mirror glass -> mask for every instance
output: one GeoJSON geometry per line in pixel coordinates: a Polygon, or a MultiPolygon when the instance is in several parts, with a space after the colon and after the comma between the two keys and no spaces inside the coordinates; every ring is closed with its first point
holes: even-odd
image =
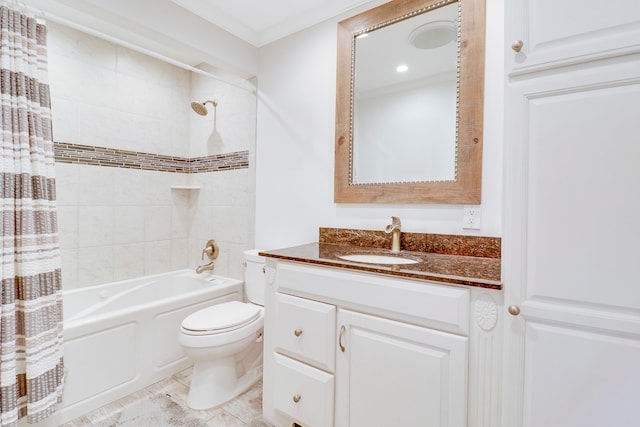
{"type": "Polygon", "coordinates": [[[356,36],[353,90],[352,183],[359,184],[401,182],[454,181],[456,171],[456,132],[457,66],[458,4],[453,4],[356,36]]]}
{"type": "Polygon", "coordinates": [[[480,204],[481,198],[484,86],[484,62],[485,0],[395,0],[340,22],[338,28],[334,202],[339,203],[407,203],[480,204]]]}

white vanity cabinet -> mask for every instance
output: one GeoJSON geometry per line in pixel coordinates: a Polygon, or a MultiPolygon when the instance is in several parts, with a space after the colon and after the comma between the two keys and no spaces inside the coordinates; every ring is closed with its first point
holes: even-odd
{"type": "MultiPolygon", "coordinates": [[[[470,322],[470,312],[477,306],[484,314],[486,305],[479,304],[468,287],[442,285],[431,282],[384,276],[267,258],[267,288],[265,305],[264,378],[263,415],[277,427],[303,426],[308,427],[386,427],[395,425],[460,427],[482,425],[467,421],[468,408],[475,412],[475,406],[466,404],[469,398],[483,402],[475,390],[488,390],[486,381],[477,379],[475,363],[469,363],[470,348],[476,351],[478,346],[470,343],[470,336],[477,335],[478,322],[470,322]],[[474,378],[469,379],[469,369],[474,370],[474,378]]],[[[491,331],[497,324],[497,305],[491,298],[487,328],[491,331]]],[[[492,366],[493,360],[483,367],[492,366]]]]}

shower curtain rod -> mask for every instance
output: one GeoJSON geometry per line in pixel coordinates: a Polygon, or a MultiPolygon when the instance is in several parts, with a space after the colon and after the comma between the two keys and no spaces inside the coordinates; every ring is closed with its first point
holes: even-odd
{"type": "Polygon", "coordinates": [[[215,79],[255,94],[255,89],[248,81],[246,86],[235,82],[231,80],[205,71],[173,59],[135,44],[117,38],[98,31],[77,23],[55,15],[48,12],[43,13],[45,19],[54,22],[58,23],[104,40],[130,49],[192,72],[215,79]]]}

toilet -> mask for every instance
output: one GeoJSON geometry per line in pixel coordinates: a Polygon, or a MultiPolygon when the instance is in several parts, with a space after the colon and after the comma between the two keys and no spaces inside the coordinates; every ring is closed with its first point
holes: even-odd
{"type": "Polygon", "coordinates": [[[244,251],[245,269],[245,290],[248,302],[232,301],[205,308],[193,313],[185,318],[181,325],[179,340],[186,355],[194,361],[194,366],[187,401],[188,406],[194,409],[207,409],[223,404],[250,388],[262,375],[262,339],[264,320],[263,310],[265,286],[263,268],[265,259],[258,255],[258,249],[244,251]]]}

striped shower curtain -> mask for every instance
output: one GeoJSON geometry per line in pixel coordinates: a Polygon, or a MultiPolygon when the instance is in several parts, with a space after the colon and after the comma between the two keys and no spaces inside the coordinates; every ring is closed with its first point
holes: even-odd
{"type": "Polygon", "coordinates": [[[63,384],[61,271],[55,199],[54,162],[49,88],[47,78],[46,26],[32,11],[16,2],[2,1],[0,5],[0,82],[1,86],[0,205],[1,270],[0,277],[0,426],[17,426],[18,419],[26,416],[28,422],[36,422],[52,414],[61,400],[63,384]]]}

